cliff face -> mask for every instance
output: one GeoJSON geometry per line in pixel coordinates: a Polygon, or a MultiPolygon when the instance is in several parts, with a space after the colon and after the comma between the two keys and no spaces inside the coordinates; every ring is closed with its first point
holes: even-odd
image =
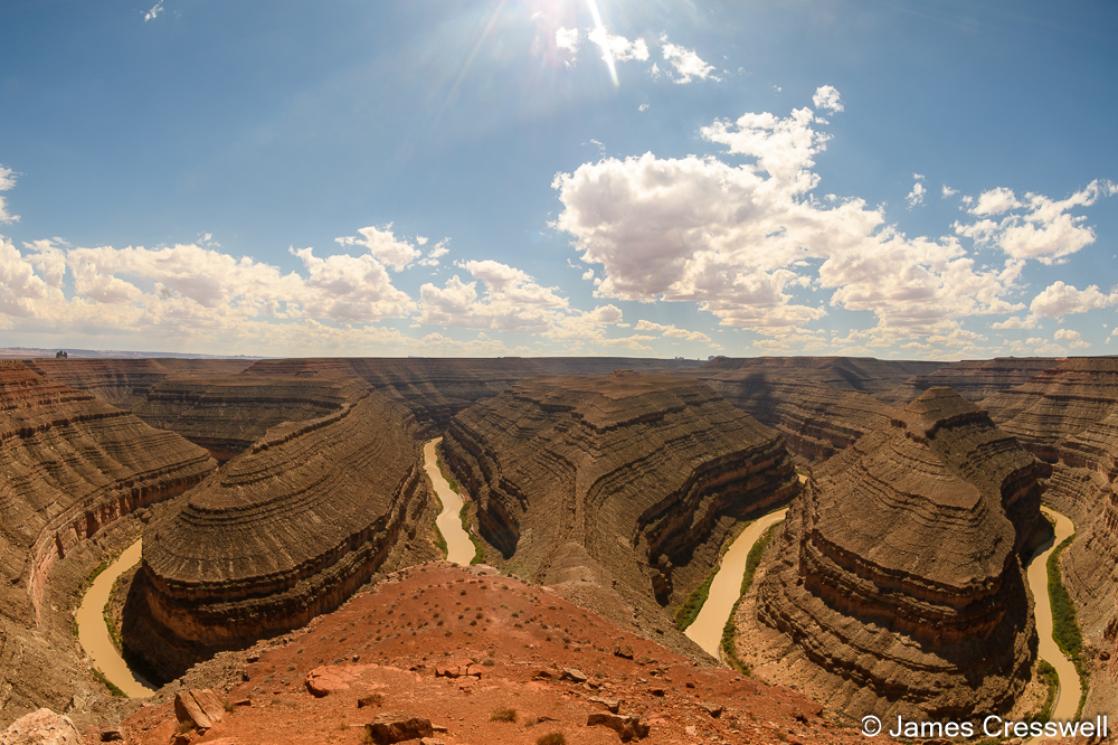
{"type": "Polygon", "coordinates": [[[397,541],[416,525],[408,510],[423,509],[426,498],[414,418],[404,407],[368,391],[326,417],[276,426],[247,451],[229,462],[191,494],[181,510],[148,526],[144,534],[143,561],[125,608],[124,649],[160,680],[174,678],[195,662],[221,650],[246,646],[258,639],[301,626],[315,616],[338,606],[382,564],[397,541]]]}
{"type": "Polygon", "coordinates": [[[359,386],[356,382],[324,380],[305,380],[287,377],[238,376],[214,379],[208,376],[179,376],[163,380],[149,388],[144,396],[133,403],[133,413],[154,426],[172,430],[208,450],[220,462],[224,462],[247,449],[270,428],[284,422],[313,419],[338,409],[359,386]]]}
{"type": "Polygon", "coordinates": [[[967,360],[945,364],[932,371],[914,375],[906,384],[895,392],[902,401],[908,401],[927,389],[935,387],[949,387],[967,400],[978,402],[1028,382],[1034,377],[1058,365],[1060,361],[1049,358],[997,358],[990,360],[967,360]]]}
{"type": "Polygon", "coordinates": [[[151,388],[168,377],[230,375],[238,373],[248,365],[248,361],[232,360],[154,359],[36,359],[26,362],[34,370],[54,381],[76,389],[88,391],[102,400],[121,408],[130,409],[145,397],[151,388]]]}
{"type": "Polygon", "coordinates": [[[1016,436],[1025,444],[1047,460],[1054,461],[1056,457],[1053,447],[1059,440],[1076,435],[1107,416],[1118,403],[1118,358],[1072,358],[1050,361],[1051,367],[1040,372],[1023,384],[987,397],[981,403],[1004,430],[1016,436]]]}
{"type": "Polygon", "coordinates": [[[1035,647],[1035,632],[1020,560],[1044,535],[1038,506],[1044,467],[992,424],[988,417],[947,389],[931,389],[897,414],[889,426],[866,436],[816,470],[816,477],[793,506],[758,591],[754,612],[760,623],[781,633],[784,653],[760,662],[769,676],[782,667],[811,690],[856,716],[869,712],[950,718],[1008,710],[1029,679],[1035,647]]]}
{"type": "Polygon", "coordinates": [[[452,420],[442,447],[448,466],[476,502],[479,533],[504,556],[513,572],[549,584],[578,583],[625,589],[665,604],[678,599],[709,574],[717,560],[717,551],[733,522],[762,512],[786,500],[799,489],[794,470],[779,436],[701,385],[660,376],[627,373],[604,377],[550,379],[524,384],[463,411],[452,420]]]}
{"type": "Polygon", "coordinates": [[[5,580],[0,587],[0,717],[11,708],[31,708],[61,699],[74,681],[62,672],[73,666],[72,639],[64,637],[52,663],[50,630],[40,628],[57,610],[44,600],[52,569],[76,547],[119,518],[143,506],[175,496],[203,479],[216,465],[206,452],[172,433],[156,430],[127,412],[104,403],[89,394],[46,379],[21,362],[0,362],[0,568],[5,580]]]}
{"type": "Polygon", "coordinates": [[[267,377],[294,376],[305,380],[326,378],[360,380],[377,390],[397,398],[412,410],[425,433],[432,434],[445,428],[454,414],[467,406],[505,391],[520,381],[541,376],[609,373],[617,369],[656,370],[680,370],[699,367],[695,361],[617,358],[507,358],[431,358],[376,359],[364,358],[265,360],[254,363],[245,373],[267,377]]]}

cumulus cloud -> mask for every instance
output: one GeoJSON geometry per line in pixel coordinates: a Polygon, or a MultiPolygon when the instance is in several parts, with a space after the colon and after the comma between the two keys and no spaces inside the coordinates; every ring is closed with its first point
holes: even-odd
{"type": "Polygon", "coordinates": [[[647,61],[650,57],[649,49],[646,41],[642,37],[631,40],[621,35],[612,34],[601,27],[596,27],[588,32],[587,36],[588,40],[598,46],[602,53],[603,60],[608,63],[611,59],[618,62],[631,61],[647,61]]]}
{"type": "Polygon", "coordinates": [[[358,236],[345,236],[334,239],[338,244],[344,246],[362,246],[380,262],[398,272],[407,268],[422,254],[416,243],[395,237],[392,223],[390,223],[381,227],[370,226],[358,229],[358,236]]]}
{"type": "Polygon", "coordinates": [[[1082,337],[1079,331],[1068,329],[1059,329],[1054,334],[1054,338],[1057,342],[1061,342],[1071,349],[1081,349],[1090,346],[1082,337]]]}
{"type": "Polygon", "coordinates": [[[634,330],[651,332],[671,338],[695,342],[712,343],[711,338],[706,334],[701,332],[685,329],[672,324],[663,324],[641,319],[634,326],[634,330]]]}
{"type": "MultiPolygon", "coordinates": [[[[0,192],[8,191],[14,188],[16,183],[16,174],[10,169],[0,164],[0,192]]],[[[10,224],[16,222],[20,219],[19,215],[9,212],[5,195],[0,195],[0,223],[10,224]]]]}
{"type": "Polygon", "coordinates": [[[555,32],[555,44],[557,49],[567,57],[568,61],[572,60],[577,56],[580,42],[580,33],[578,28],[558,27],[555,32]]]}
{"type": "MultiPolygon", "coordinates": [[[[783,117],[766,112],[744,114],[733,122],[717,121],[701,129],[702,138],[725,146],[730,156],[744,156],[745,163],[714,157],[661,158],[653,154],[600,160],[557,175],[553,183],[563,208],[552,226],[570,235],[582,261],[597,269],[596,294],[601,297],[640,301],[694,302],[725,324],[785,340],[795,333],[810,341],[814,334],[803,327],[826,316],[829,306],[872,314],[877,324],[845,342],[879,348],[917,339],[943,344],[974,345],[980,339],[960,322],[978,315],[1010,313],[1023,307],[1007,298],[1024,264],[1011,258],[1001,266],[980,267],[957,237],[911,238],[887,222],[882,207],[871,208],[861,198],[818,198],[812,193],[820,181],[813,164],[830,140],[811,109],[802,107],[783,117]]],[[[839,92],[822,91],[815,105],[839,111],[839,92]]]]}
{"type": "Polygon", "coordinates": [[[840,92],[833,85],[824,85],[817,88],[812,99],[813,105],[816,109],[836,113],[844,111],[844,106],[841,100],[840,92]]]}
{"type": "Polygon", "coordinates": [[[415,311],[412,299],[393,285],[385,267],[371,254],[317,256],[311,248],[293,249],[303,271],[282,271],[279,267],[198,244],[179,244],[157,248],[100,246],[72,247],[57,241],[33,241],[20,250],[9,239],[0,237],[0,326],[16,326],[23,332],[105,334],[174,343],[191,338],[208,350],[215,344],[249,344],[257,350],[270,339],[302,337],[310,329],[361,330],[382,319],[408,316],[415,311]]]}
{"type": "Polygon", "coordinates": [[[622,310],[611,304],[600,305],[586,311],[574,308],[556,287],[543,286],[523,270],[495,260],[471,260],[458,263],[458,267],[468,276],[466,280],[456,273],[441,286],[426,282],[420,289],[419,314],[418,323],[449,328],[479,329],[491,332],[528,333],[573,344],[576,349],[587,344],[602,346],[622,346],[641,351],[649,349],[642,343],[652,337],[642,336],[608,337],[610,327],[621,327],[623,320],[622,310]]]}
{"type": "Polygon", "coordinates": [[[956,234],[973,239],[977,243],[996,247],[1012,258],[1037,261],[1048,265],[1060,263],[1096,240],[1095,230],[1086,223],[1086,216],[1073,214],[1073,210],[1092,206],[1101,198],[1118,193],[1118,186],[1108,180],[1093,180],[1082,189],[1059,201],[1043,194],[1027,193],[1022,201],[1008,188],[1000,187],[983,192],[976,201],[971,199],[969,213],[982,218],[971,223],[955,222],[954,227],[956,234]]]}
{"type": "Polygon", "coordinates": [[[673,43],[665,35],[661,37],[660,51],[664,60],[671,68],[673,82],[677,84],[688,84],[695,80],[708,80],[719,81],[720,79],[715,73],[715,68],[703,60],[695,51],[673,43]]]}
{"type": "Polygon", "coordinates": [[[164,0],[160,0],[144,12],[143,16],[145,23],[153,21],[159,17],[164,11],[164,0]]]}
{"type": "Polygon", "coordinates": [[[914,182],[912,187],[905,200],[909,209],[912,209],[923,204],[925,199],[926,191],[923,174],[915,173],[913,175],[914,182]]]}
{"type": "Polygon", "coordinates": [[[1096,285],[1090,285],[1081,290],[1060,280],[1051,284],[1035,296],[1030,303],[1028,316],[1020,317],[1012,317],[1004,321],[993,324],[994,329],[1028,329],[1035,328],[1039,321],[1050,318],[1061,319],[1067,316],[1118,306],[1118,288],[1106,294],[1096,285]]]}
{"type": "Polygon", "coordinates": [[[941,198],[946,199],[950,198],[958,194],[958,190],[944,183],[941,187],[941,198]]]}

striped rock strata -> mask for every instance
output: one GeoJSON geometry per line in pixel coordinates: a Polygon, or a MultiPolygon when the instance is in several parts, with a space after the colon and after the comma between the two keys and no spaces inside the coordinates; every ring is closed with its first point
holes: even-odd
{"type": "Polygon", "coordinates": [[[855,716],[871,713],[947,719],[1009,710],[1029,679],[1035,648],[1035,631],[1020,558],[1044,538],[1039,503],[1045,467],[992,424],[988,417],[948,389],[931,389],[898,413],[887,428],[873,432],[821,466],[800,499],[794,501],[784,530],[770,553],[755,605],[744,604],[737,620],[748,629],[750,607],[762,625],[780,632],[756,661],[762,677],[794,679],[819,698],[855,716]]]}
{"type": "Polygon", "coordinates": [[[190,493],[182,510],[150,524],[144,534],[143,560],[125,610],[125,652],[161,681],[176,677],[195,662],[220,650],[244,647],[258,639],[301,626],[315,616],[335,608],[372,575],[402,538],[417,527],[416,511],[424,509],[427,499],[414,418],[406,409],[376,393],[368,392],[325,417],[278,426],[190,493]]]}
{"type": "Polygon", "coordinates": [[[477,504],[477,521],[481,536],[505,558],[511,570],[533,580],[551,584],[579,582],[626,589],[664,604],[680,599],[709,573],[717,561],[718,549],[734,522],[760,513],[790,498],[799,489],[794,470],[780,437],[703,386],[659,375],[620,374],[600,377],[548,379],[524,384],[465,410],[452,420],[442,447],[448,466],[477,504]]]}
{"type": "Polygon", "coordinates": [[[127,412],[104,403],[89,394],[44,378],[21,362],[0,362],[0,571],[5,581],[0,584],[0,723],[11,714],[44,705],[63,706],[77,688],[80,673],[68,619],[57,620],[58,610],[45,600],[52,571],[76,547],[119,518],[143,506],[172,497],[200,481],[217,466],[208,454],[175,434],[154,429],[127,412]],[[60,625],[65,635],[55,638],[60,625]]]}

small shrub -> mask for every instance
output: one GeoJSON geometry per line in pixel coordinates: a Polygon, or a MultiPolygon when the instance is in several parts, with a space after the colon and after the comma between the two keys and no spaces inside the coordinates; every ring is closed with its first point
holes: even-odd
{"type": "Polygon", "coordinates": [[[515,723],[517,721],[518,715],[516,710],[511,708],[500,708],[492,712],[490,719],[490,721],[515,723]]]}
{"type": "Polygon", "coordinates": [[[566,741],[564,736],[562,733],[554,732],[539,737],[536,741],[536,745],[566,745],[566,741]]]}

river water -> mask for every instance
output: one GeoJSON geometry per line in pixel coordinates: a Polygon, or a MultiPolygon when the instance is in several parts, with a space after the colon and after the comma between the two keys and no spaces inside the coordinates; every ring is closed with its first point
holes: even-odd
{"type": "Polygon", "coordinates": [[[460,495],[452,489],[438,467],[437,456],[437,447],[443,438],[439,437],[428,441],[424,447],[424,468],[442,505],[442,509],[435,522],[447,545],[447,561],[464,566],[469,566],[475,556],[475,547],[461,521],[461,511],[464,503],[460,495]]]}
{"type": "Polygon", "coordinates": [[[1059,680],[1059,689],[1050,719],[1059,721],[1072,719],[1077,713],[1081,691],[1081,682],[1075,666],[1061,651],[1053,636],[1053,619],[1048,588],[1047,561],[1052,553],[1064,540],[1076,531],[1069,517],[1043,506],[1041,511],[1055,523],[1055,537],[1051,546],[1032,560],[1027,569],[1027,579],[1035,604],[1035,620],[1038,637],[1038,657],[1048,662],[1056,670],[1059,680]]]}
{"type": "Polygon", "coordinates": [[[733,542],[722,558],[719,568],[711,584],[708,597],[695,620],[684,630],[686,635],[712,656],[720,659],[720,645],[724,627],[740,595],[742,581],[748,555],[753,546],[764,534],[768,528],[784,519],[788,508],[783,508],[764,515],[751,522],[733,542]]]}
{"type": "Polygon", "coordinates": [[[84,596],[76,615],[79,643],[92,660],[94,667],[102,673],[106,679],[131,698],[145,698],[154,694],[156,689],[132,672],[112,641],[103,614],[116,580],[140,562],[142,542],[138,539],[102,572],[96,577],[84,596]]]}

